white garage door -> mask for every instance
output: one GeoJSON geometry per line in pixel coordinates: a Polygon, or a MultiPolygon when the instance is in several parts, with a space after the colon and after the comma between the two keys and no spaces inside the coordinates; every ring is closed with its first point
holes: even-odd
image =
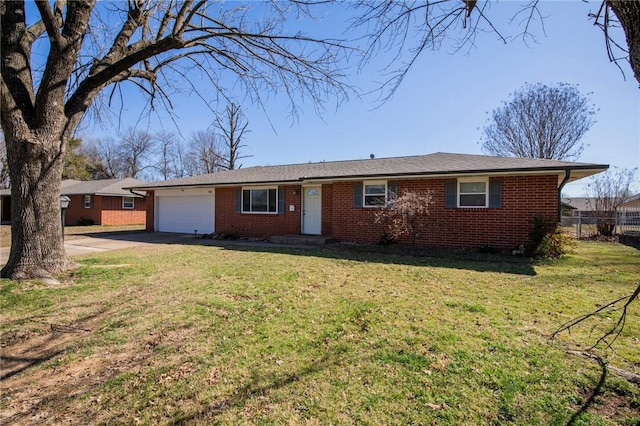
{"type": "Polygon", "coordinates": [[[157,220],[158,218],[158,231],[163,232],[186,233],[193,234],[195,229],[200,234],[210,233],[214,232],[214,196],[210,194],[203,196],[164,196],[158,197],[157,220]]]}

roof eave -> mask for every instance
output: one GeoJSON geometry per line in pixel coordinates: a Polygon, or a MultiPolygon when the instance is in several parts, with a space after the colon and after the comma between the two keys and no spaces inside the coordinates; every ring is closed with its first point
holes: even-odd
{"type": "Polygon", "coordinates": [[[331,176],[321,177],[310,177],[306,176],[302,178],[303,183],[307,183],[325,181],[337,181],[371,179],[378,179],[401,178],[405,179],[418,178],[457,177],[462,176],[509,175],[536,175],[541,174],[564,175],[567,170],[572,171],[581,171],[586,172],[579,176],[573,177],[569,181],[580,179],[606,170],[610,167],[607,165],[597,165],[587,165],[545,168],[492,169],[463,170],[449,171],[435,171],[412,173],[392,173],[364,175],[331,176]]]}
{"type": "Polygon", "coordinates": [[[124,190],[142,190],[146,191],[179,188],[225,187],[234,186],[308,184],[316,182],[355,181],[359,180],[388,179],[394,178],[399,179],[451,177],[489,175],[531,175],[542,174],[565,175],[567,170],[572,171],[569,182],[607,170],[610,166],[597,164],[581,165],[543,168],[536,167],[505,169],[500,168],[490,169],[477,169],[446,171],[430,171],[424,172],[402,173],[359,174],[347,175],[317,176],[303,176],[297,179],[283,180],[258,180],[242,182],[225,182],[221,183],[213,182],[166,185],[125,187],[124,190]],[[583,171],[577,175],[573,175],[573,171],[583,171]]]}
{"type": "Polygon", "coordinates": [[[165,189],[183,188],[184,189],[190,188],[225,187],[233,186],[234,187],[241,186],[264,185],[283,185],[300,183],[302,179],[294,179],[296,180],[258,181],[236,182],[228,182],[218,183],[214,182],[202,183],[193,183],[169,185],[145,186],[125,187],[126,190],[149,191],[165,189]]]}

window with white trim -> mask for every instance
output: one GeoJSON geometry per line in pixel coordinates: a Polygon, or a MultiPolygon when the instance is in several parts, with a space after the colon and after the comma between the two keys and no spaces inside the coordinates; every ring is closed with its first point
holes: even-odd
{"type": "Polygon", "coordinates": [[[93,206],[93,196],[91,195],[84,195],[83,203],[83,207],[87,209],[92,208],[93,206]]]}
{"type": "Polygon", "coordinates": [[[382,207],[386,205],[387,201],[387,181],[372,181],[366,182],[366,180],[363,184],[363,198],[365,207],[382,207]]]}
{"type": "Polygon", "coordinates": [[[122,208],[125,209],[134,209],[134,197],[124,197],[123,195],[122,200],[122,208]]]}
{"type": "Polygon", "coordinates": [[[488,178],[469,178],[467,179],[458,179],[458,207],[488,207],[488,178]]]}
{"type": "Polygon", "coordinates": [[[243,188],[242,193],[242,213],[277,213],[278,201],[278,191],[276,187],[271,188],[243,188]]]}

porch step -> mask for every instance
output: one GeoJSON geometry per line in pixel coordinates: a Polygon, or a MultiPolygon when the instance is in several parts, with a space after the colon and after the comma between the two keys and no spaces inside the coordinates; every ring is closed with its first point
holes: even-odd
{"type": "Polygon", "coordinates": [[[335,241],[332,237],[328,236],[308,235],[277,235],[269,238],[269,241],[273,243],[286,244],[313,245],[324,245],[335,241]]]}

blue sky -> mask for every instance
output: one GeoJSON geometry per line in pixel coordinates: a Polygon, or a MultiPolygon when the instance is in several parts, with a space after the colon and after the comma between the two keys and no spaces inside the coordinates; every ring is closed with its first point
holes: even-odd
{"type": "MultiPolygon", "coordinates": [[[[393,97],[382,105],[376,103],[374,96],[353,99],[334,110],[329,101],[327,111],[319,118],[308,104],[297,121],[292,122],[285,99],[276,96],[269,99],[268,114],[253,105],[242,105],[248,120],[250,132],[246,136],[244,154],[253,156],[242,160],[243,166],[266,165],[367,158],[371,154],[380,157],[427,154],[438,151],[477,154],[482,153],[479,141],[489,113],[526,82],[551,84],[562,82],[578,85],[599,110],[596,115],[597,122],[585,136],[583,142],[587,145],[579,161],[609,164],[620,168],[631,168],[640,166],[640,91],[629,65],[621,61],[626,80],[618,68],[608,60],[601,31],[587,19],[589,11],[597,12],[600,2],[542,2],[540,8],[544,15],[544,33],[539,25],[532,30],[538,40],[526,44],[518,38],[505,45],[492,33],[480,34],[473,49],[454,53],[452,47],[445,45],[438,51],[426,51],[409,73],[393,97]]],[[[187,137],[194,131],[205,129],[212,121],[211,114],[194,97],[174,98],[174,112],[178,117],[181,133],[187,137]]],[[[520,8],[521,2],[500,2],[492,6],[493,20],[506,35],[519,33],[515,22],[509,25],[509,18],[520,8]]],[[[364,90],[372,90],[383,77],[378,62],[357,73],[354,66],[350,80],[364,90]]],[[[330,14],[317,26],[337,32],[343,28],[342,14],[330,14]]],[[[134,102],[128,104],[122,128],[135,124],[140,104],[134,102]]],[[[157,131],[169,121],[161,114],[145,124],[148,131],[157,131]]],[[[584,180],[566,187],[565,193],[574,196],[583,195],[584,180]]],[[[92,129],[92,137],[106,130],[92,129]]],[[[636,180],[636,190],[640,190],[640,185],[636,180]]]]}

